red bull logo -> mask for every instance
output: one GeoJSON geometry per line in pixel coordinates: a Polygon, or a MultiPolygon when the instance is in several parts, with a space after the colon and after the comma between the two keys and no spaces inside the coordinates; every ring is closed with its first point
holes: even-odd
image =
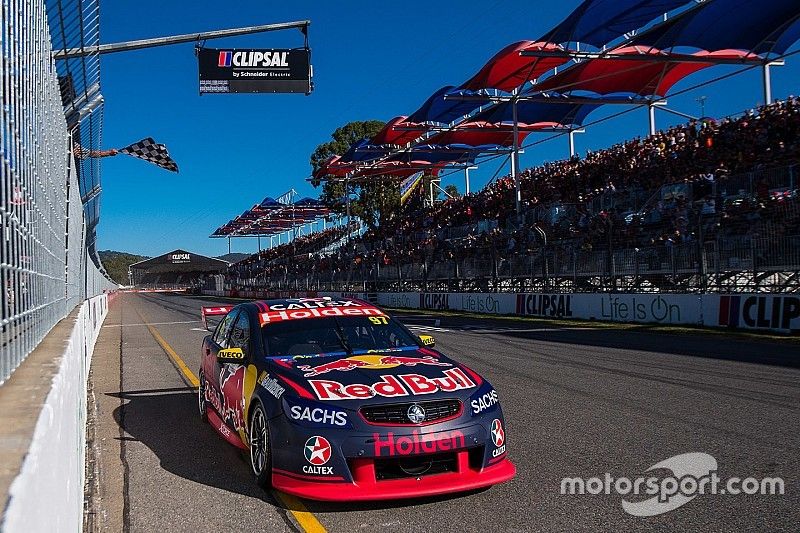
{"type": "Polygon", "coordinates": [[[220,392],[213,390],[211,386],[205,387],[205,398],[214,408],[225,422],[230,424],[237,429],[244,428],[242,408],[242,400],[243,380],[246,369],[242,366],[235,366],[232,370],[233,365],[222,365],[223,369],[220,373],[220,392]]]}
{"type": "Polygon", "coordinates": [[[344,384],[338,381],[309,379],[308,381],[317,397],[321,400],[348,400],[367,399],[377,396],[392,398],[398,397],[433,394],[439,392],[452,392],[474,388],[476,384],[461,368],[452,368],[443,371],[443,376],[430,378],[419,374],[381,375],[380,380],[372,384],[344,384]]]}
{"type": "Polygon", "coordinates": [[[316,366],[304,365],[300,365],[296,368],[305,372],[304,377],[312,377],[328,373],[334,371],[340,371],[344,372],[354,370],[358,368],[371,369],[384,369],[393,368],[399,366],[408,366],[413,367],[417,365],[425,365],[451,367],[450,363],[443,362],[432,356],[416,357],[412,357],[392,355],[362,355],[360,356],[353,356],[324,363],[316,366]]]}

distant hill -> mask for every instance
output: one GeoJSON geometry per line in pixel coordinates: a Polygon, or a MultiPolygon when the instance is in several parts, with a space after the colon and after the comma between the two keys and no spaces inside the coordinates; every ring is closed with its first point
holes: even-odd
{"type": "Polygon", "coordinates": [[[250,256],[252,254],[240,253],[229,253],[215,258],[231,263],[235,263],[240,261],[250,256]]]}
{"type": "Polygon", "coordinates": [[[121,252],[108,250],[98,251],[102,263],[110,276],[113,280],[120,284],[126,285],[129,283],[128,274],[128,267],[132,264],[142,260],[149,259],[149,257],[121,252]]]}

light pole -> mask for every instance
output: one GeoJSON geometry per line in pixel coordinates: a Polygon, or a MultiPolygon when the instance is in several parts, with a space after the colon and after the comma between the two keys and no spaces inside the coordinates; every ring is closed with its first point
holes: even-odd
{"type": "Polygon", "coordinates": [[[705,103],[707,99],[707,96],[701,96],[696,99],[696,100],[700,105],[700,118],[701,120],[706,117],[705,116],[705,103]]]}

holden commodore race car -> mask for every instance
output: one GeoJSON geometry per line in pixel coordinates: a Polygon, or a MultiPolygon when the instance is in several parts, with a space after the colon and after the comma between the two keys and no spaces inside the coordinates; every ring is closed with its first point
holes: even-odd
{"type": "Polygon", "coordinates": [[[431,336],[416,336],[376,305],[353,299],[312,298],[257,301],[230,307],[202,308],[202,318],[225,315],[203,343],[198,395],[200,415],[229,443],[246,451],[257,485],[316,500],[368,500],[419,497],[483,488],[512,479],[516,469],[507,456],[505,425],[496,390],[476,372],[433,349],[435,342],[431,336]]]}

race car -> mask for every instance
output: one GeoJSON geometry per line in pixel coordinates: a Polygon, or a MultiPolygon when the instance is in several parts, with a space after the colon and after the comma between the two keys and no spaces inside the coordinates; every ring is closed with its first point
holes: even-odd
{"type": "Polygon", "coordinates": [[[427,496],[478,489],[507,481],[515,476],[515,467],[507,457],[505,425],[496,390],[474,371],[434,350],[434,338],[416,335],[382,309],[370,303],[354,299],[308,298],[248,302],[232,307],[202,308],[202,317],[223,316],[212,333],[203,340],[198,396],[200,415],[229,443],[246,451],[257,484],[309,499],[340,501],[395,499],[427,496]]]}

